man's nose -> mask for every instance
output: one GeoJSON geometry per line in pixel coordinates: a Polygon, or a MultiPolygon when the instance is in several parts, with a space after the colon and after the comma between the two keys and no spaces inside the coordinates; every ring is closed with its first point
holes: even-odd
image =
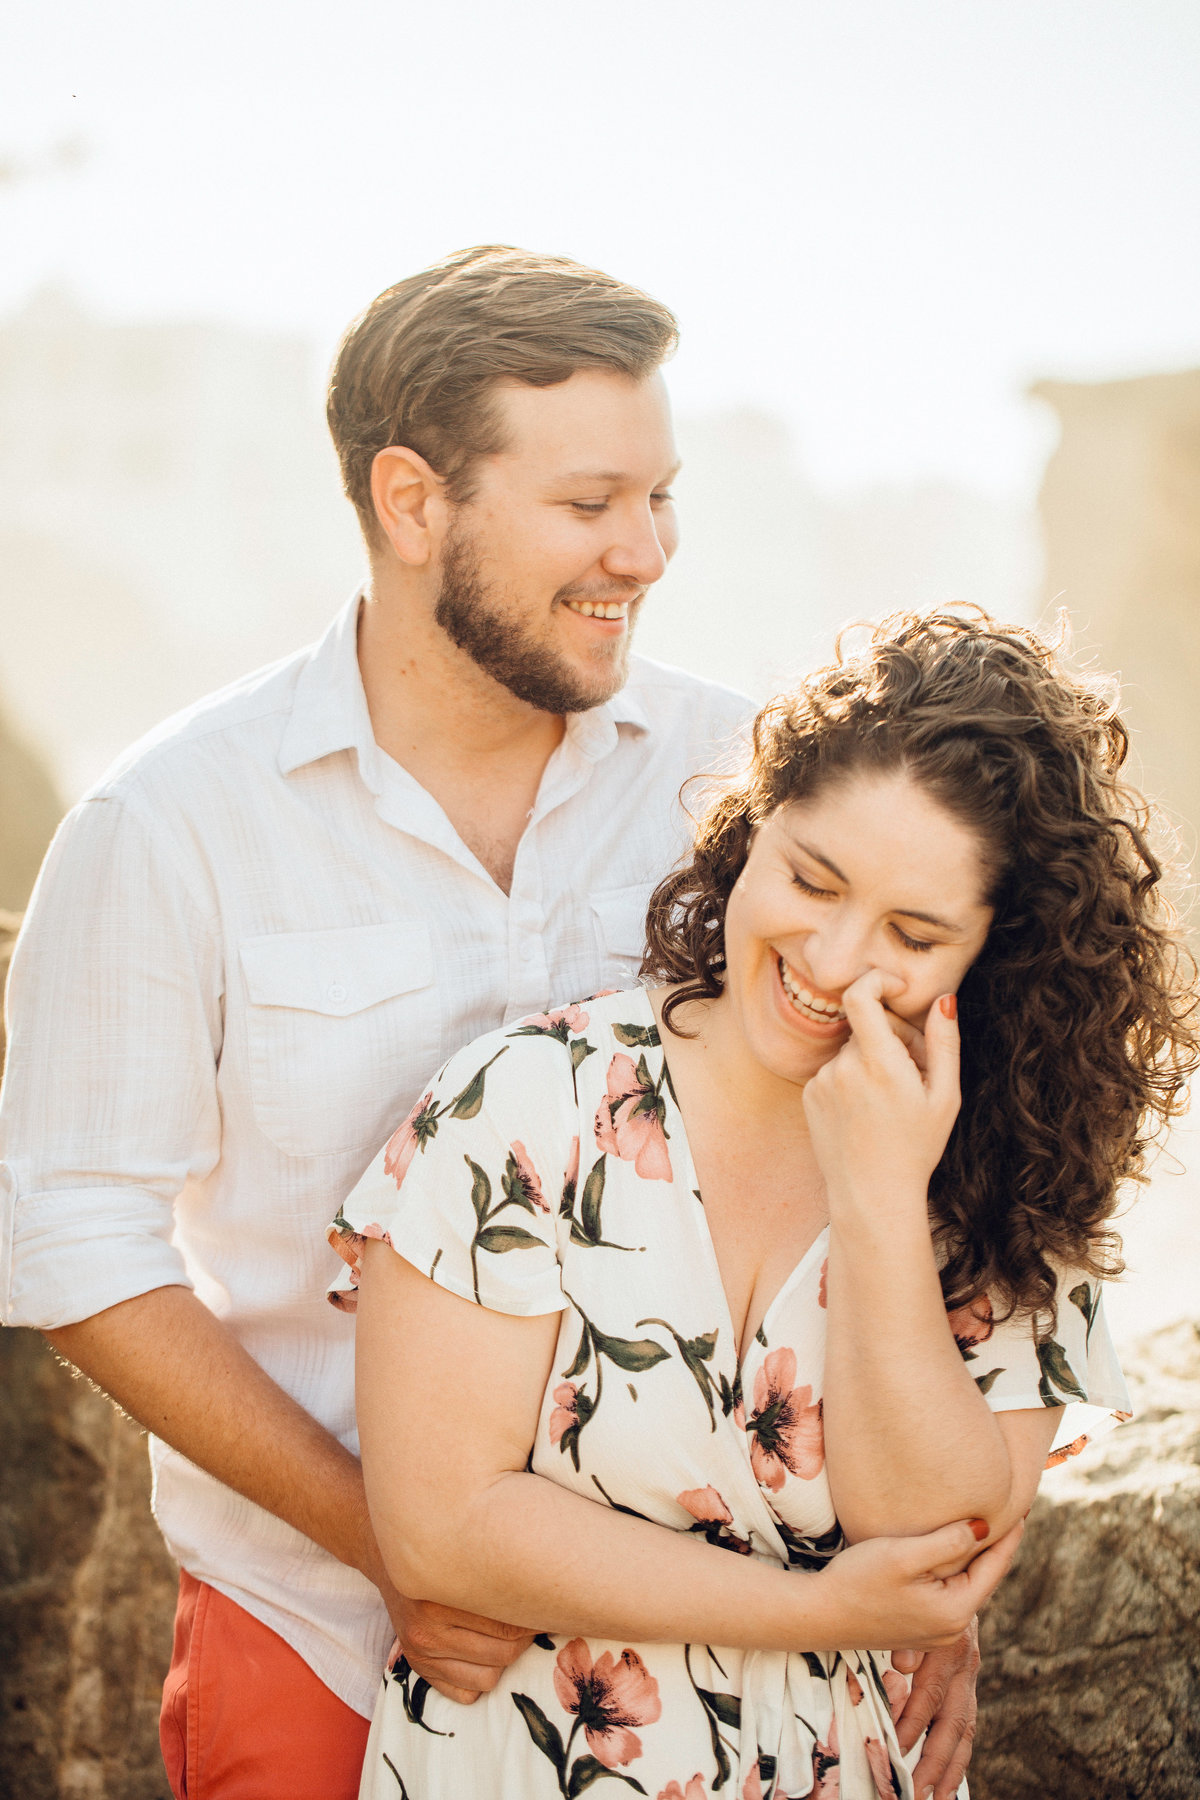
{"type": "Polygon", "coordinates": [[[603,557],[603,565],[608,573],[646,585],[656,582],[665,571],[672,546],[666,547],[659,529],[659,522],[651,510],[647,508],[622,515],[620,533],[603,557]]]}

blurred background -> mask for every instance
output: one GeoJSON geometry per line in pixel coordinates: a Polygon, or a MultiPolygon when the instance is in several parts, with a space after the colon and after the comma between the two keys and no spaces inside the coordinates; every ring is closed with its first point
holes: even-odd
{"type": "MultiPolygon", "coordinates": [[[[323,427],[322,380],[341,328],[380,288],[458,246],[492,240],[569,253],[641,284],[677,309],[684,343],[670,373],[686,467],[677,487],[684,548],[647,609],[639,648],[759,695],[828,652],[840,622],[897,605],[969,600],[1029,622],[1068,608],[1081,658],[1121,672],[1141,769],[1190,844],[1200,802],[1200,14],[1193,0],[761,0],[611,0],[602,8],[476,0],[312,0],[307,6],[10,0],[0,23],[0,735],[0,907],[22,906],[48,824],[143,729],[205,691],[314,637],[361,576],[363,556],[323,427]]],[[[1195,1311],[1200,1161],[1184,1129],[1129,1227],[1130,1278],[1110,1299],[1119,1336],[1195,1311]]]]}

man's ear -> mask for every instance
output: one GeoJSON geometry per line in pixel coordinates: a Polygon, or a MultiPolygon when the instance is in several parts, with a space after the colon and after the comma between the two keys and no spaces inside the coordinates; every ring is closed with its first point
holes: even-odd
{"type": "Polygon", "coordinates": [[[404,446],[390,446],[375,454],[371,475],[372,502],[381,531],[400,560],[413,568],[428,564],[437,553],[445,533],[447,512],[443,480],[418,453],[404,446]]]}

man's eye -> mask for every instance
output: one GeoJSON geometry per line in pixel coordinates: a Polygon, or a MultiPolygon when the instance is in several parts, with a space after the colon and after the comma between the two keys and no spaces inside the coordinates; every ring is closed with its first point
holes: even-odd
{"type": "Polygon", "coordinates": [[[608,502],[604,501],[589,502],[575,501],[570,503],[574,511],[589,516],[597,516],[607,510],[608,502]]]}
{"type": "Polygon", "coordinates": [[[674,495],[669,491],[658,491],[651,495],[652,502],[658,504],[669,504],[674,502],[674,495]]]}

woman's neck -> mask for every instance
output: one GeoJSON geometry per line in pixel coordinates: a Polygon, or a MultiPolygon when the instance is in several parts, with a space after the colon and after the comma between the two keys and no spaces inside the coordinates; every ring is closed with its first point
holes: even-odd
{"type": "Polygon", "coordinates": [[[677,1036],[663,1019],[663,1007],[674,989],[666,986],[650,990],[650,1000],[658,1022],[668,1066],[686,1064],[691,1071],[690,1090],[703,1092],[705,1105],[738,1122],[739,1127],[774,1136],[809,1137],[803,1106],[803,1085],[772,1073],[752,1055],[725,996],[685,1003],[673,1016],[683,1035],[677,1036]]]}

